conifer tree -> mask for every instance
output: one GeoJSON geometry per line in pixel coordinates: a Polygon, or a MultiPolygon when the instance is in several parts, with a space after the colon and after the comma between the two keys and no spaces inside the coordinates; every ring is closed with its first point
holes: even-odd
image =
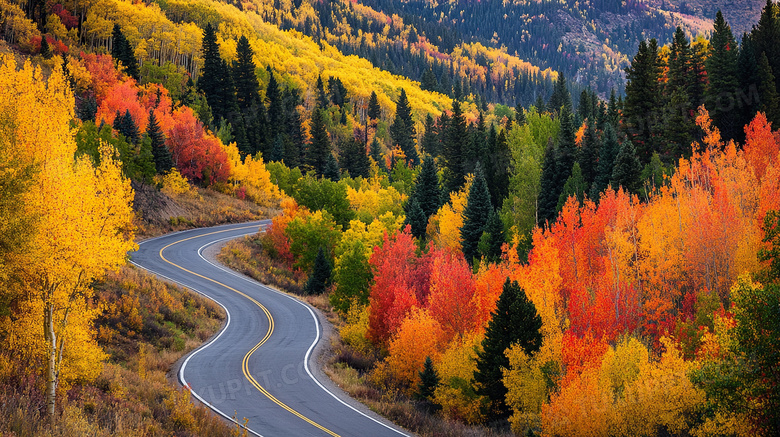
{"type": "Polygon", "coordinates": [[[502,253],[502,247],[506,240],[505,232],[503,223],[497,210],[493,210],[489,217],[482,235],[479,242],[479,253],[489,262],[496,262],[500,260],[502,253]]]}
{"type": "Polygon", "coordinates": [[[274,138],[284,131],[284,125],[285,117],[281,93],[278,84],[272,71],[269,66],[267,70],[269,73],[269,80],[266,91],[266,98],[268,101],[269,134],[274,138]]]}
{"type": "Polygon", "coordinates": [[[350,176],[354,178],[361,176],[368,179],[370,172],[370,162],[364,144],[352,138],[348,138],[340,147],[340,156],[339,161],[341,168],[349,172],[350,176]]]}
{"type": "Polygon", "coordinates": [[[324,84],[321,75],[319,75],[316,84],[316,101],[317,105],[320,109],[324,109],[328,107],[328,100],[327,95],[324,88],[324,84]]]}
{"type": "Polygon", "coordinates": [[[327,159],[323,174],[324,177],[331,180],[331,181],[338,182],[341,176],[340,172],[339,163],[333,155],[329,153],[327,159]]]}
{"type": "Polygon", "coordinates": [[[441,192],[439,184],[437,167],[434,159],[430,156],[426,156],[423,160],[420,171],[417,176],[416,182],[414,188],[413,196],[418,202],[425,216],[426,220],[437,211],[440,206],[441,192]]]}
{"type": "Polygon", "coordinates": [[[621,146],[618,154],[615,160],[612,176],[612,180],[615,184],[615,188],[622,187],[629,193],[637,193],[641,186],[641,175],[642,167],[638,158],[633,144],[629,141],[625,141],[621,146]]]}
{"type": "Polygon", "coordinates": [[[132,49],[128,41],[122,32],[118,24],[114,24],[112,32],[112,49],[111,53],[115,60],[121,62],[122,65],[126,74],[134,79],[139,80],[139,72],[136,58],[132,49]]]}
{"type": "Polygon", "coordinates": [[[150,111],[146,134],[151,139],[151,148],[155,167],[157,174],[167,174],[173,167],[173,161],[171,153],[165,143],[165,139],[154,114],[153,111],[150,111]]]}
{"type": "Polygon", "coordinates": [[[527,120],[525,115],[525,111],[521,104],[518,102],[515,108],[515,120],[518,126],[522,126],[526,124],[527,120]]]}
{"type": "Polygon", "coordinates": [[[760,108],[766,115],[768,121],[772,122],[773,125],[780,123],[780,102],[775,84],[775,76],[766,54],[762,53],[760,59],[758,69],[760,82],[759,87],[759,93],[761,101],[760,108]]]}
{"type": "Polygon", "coordinates": [[[429,67],[424,73],[421,79],[421,89],[429,91],[436,91],[438,87],[438,83],[437,79],[435,75],[429,67]]]}
{"type": "Polygon", "coordinates": [[[469,191],[466,207],[463,212],[463,224],[461,228],[461,242],[463,253],[470,265],[474,262],[474,258],[478,256],[478,244],[493,209],[490,199],[490,195],[487,186],[481,165],[478,164],[475,172],[475,176],[469,191]]]}
{"type": "Polygon", "coordinates": [[[313,167],[317,175],[322,175],[328,162],[328,158],[331,154],[331,147],[321,109],[315,108],[312,114],[311,127],[311,143],[306,157],[307,163],[313,167]]]}
{"type": "Polygon", "coordinates": [[[582,142],[579,161],[582,172],[582,176],[587,187],[593,184],[596,176],[599,156],[600,145],[600,139],[595,127],[596,122],[588,120],[587,127],[582,142]]]}
{"type": "Polygon", "coordinates": [[[304,287],[304,293],[310,295],[318,295],[323,293],[331,283],[331,279],[332,267],[323,247],[321,246],[315,259],[311,273],[304,287]]]}
{"type": "Polygon", "coordinates": [[[417,388],[416,397],[421,400],[432,400],[435,390],[440,384],[440,379],[438,374],[434,367],[430,356],[427,356],[423,366],[423,370],[419,372],[420,381],[417,388]]]}
{"type": "Polygon", "coordinates": [[[540,331],[542,324],[541,318],[537,313],[535,306],[528,298],[525,292],[516,281],[512,282],[507,278],[495,310],[485,332],[485,337],[482,343],[482,351],[477,352],[476,369],[474,376],[477,393],[488,397],[491,403],[490,415],[494,418],[502,418],[508,416],[509,412],[506,403],[507,388],[503,383],[503,376],[502,369],[509,368],[509,360],[504,352],[511,346],[519,345],[529,356],[540,349],[542,342],[542,335],[540,331]]]}
{"type": "Polygon", "coordinates": [[[557,186],[557,175],[558,173],[556,155],[556,149],[551,137],[546,147],[542,165],[542,173],[540,179],[540,188],[537,200],[537,224],[542,226],[546,223],[551,224],[555,217],[559,192],[557,186]]]}
{"type": "Polygon", "coordinates": [[[235,86],[237,93],[237,97],[238,105],[241,110],[248,110],[254,102],[259,99],[259,94],[260,86],[255,71],[256,67],[253,58],[253,52],[246,37],[242,35],[237,42],[236,55],[237,60],[234,69],[235,86]]]}
{"type": "MultiPolygon", "coordinates": [[[[661,97],[659,81],[660,73],[660,61],[656,39],[651,39],[649,43],[641,41],[636,55],[633,59],[630,66],[626,68],[626,98],[623,107],[623,114],[626,125],[626,132],[637,148],[641,160],[648,160],[654,151],[658,151],[657,139],[654,138],[660,129],[660,117],[661,97]]],[[[612,106],[616,108],[620,107],[619,101],[617,105],[611,105],[612,117],[616,118],[617,110],[612,111],[612,106]]],[[[616,120],[612,120],[613,127],[617,127],[616,120]]]]}
{"type": "Polygon", "coordinates": [[[268,156],[268,161],[280,162],[284,160],[284,151],[285,149],[283,137],[281,134],[277,134],[269,157],[268,156]]]}
{"type": "Polygon", "coordinates": [[[608,101],[606,117],[606,122],[610,123],[613,127],[618,125],[620,113],[619,112],[616,97],[615,90],[616,89],[612,88],[610,94],[609,101],[608,101]]]}
{"type": "Polygon", "coordinates": [[[569,197],[574,196],[580,204],[582,204],[587,188],[583,174],[579,163],[575,162],[572,168],[571,176],[567,180],[564,185],[558,200],[556,209],[558,213],[562,210],[569,198],[569,197]]]}
{"type": "Polygon", "coordinates": [[[405,219],[404,226],[410,225],[412,235],[420,240],[425,239],[428,219],[422,209],[416,197],[411,197],[407,202],[404,209],[405,211],[405,219]]]}
{"type": "Polygon", "coordinates": [[[404,153],[408,162],[412,165],[418,165],[419,158],[415,146],[416,130],[411,115],[411,108],[405,90],[401,88],[401,92],[397,103],[395,119],[390,128],[390,132],[394,145],[398,145],[404,153]]]}
{"type": "Polygon", "coordinates": [[[620,146],[615,132],[611,125],[607,124],[604,131],[604,136],[602,146],[599,155],[599,161],[593,185],[591,186],[589,198],[598,200],[600,195],[611,183],[614,166],[615,161],[620,150],[620,146]]]}
{"type": "Polygon", "coordinates": [[[372,91],[369,101],[367,114],[369,118],[374,120],[378,120],[381,115],[381,108],[378,102],[378,98],[376,92],[372,91]]]}
{"type": "Polygon", "coordinates": [[[564,107],[560,116],[561,126],[558,138],[558,144],[556,158],[556,162],[557,174],[556,178],[557,182],[557,192],[555,196],[555,200],[557,204],[557,198],[564,184],[571,174],[571,170],[574,164],[578,159],[579,152],[576,143],[575,138],[577,127],[573,123],[573,116],[569,110],[564,107]]]}
{"type": "MultiPolygon", "coordinates": [[[[744,126],[750,123],[750,122],[760,107],[760,96],[757,95],[760,82],[758,64],[750,34],[743,34],[738,58],[739,86],[739,92],[735,98],[737,110],[737,114],[735,124],[739,126],[744,126]]],[[[740,129],[735,140],[743,144],[745,137],[744,131],[740,129]]]]}
{"type": "MultiPolygon", "coordinates": [[[[750,36],[754,51],[756,60],[760,62],[762,53],[766,54],[769,65],[773,72],[780,71],[780,12],[777,5],[771,0],[767,0],[760,17],[758,23],[754,26],[750,36]]],[[[780,87],[780,83],[776,82],[774,88],[780,87]]]]}
{"type": "Polygon", "coordinates": [[[47,40],[45,33],[41,38],[40,48],[40,52],[41,56],[45,59],[50,59],[52,56],[52,52],[47,40]]]}
{"type": "Polygon", "coordinates": [[[465,182],[464,150],[468,136],[468,132],[465,117],[461,110],[460,104],[457,100],[453,100],[452,107],[452,115],[448,122],[445,136],[446,140],[443,144],[442,154],[448,171],[446,186],[446,192],[457,191],[465,182]]]}
{"type": "Polygon", "coordinates": [[[132,144],[137,145],[140,139],[140,134],[137,126],[128,108],[123,116],[114,118],[114,128],[132,144]]]}
{"type": "Polygon", "coordinates": [[[509,194],[509,188],[511,168],[511,153],[506,136],[506,129],[501,130],[497,135],[494,126],[491,126],[486,154],[487,169],[486,176],[491,197],[491,203],[497,208],[501,208],[504,200],[509,194]]]}
{"type": "Polygon", "coordinates": [[[564,74],[559,72],[558,77],[548,104],[548,110],[551,112],[561,112],[561,108],[565,108],[570,112],[572,108],[571,97],[564,74]]]}
{"type": "Polygon", "coordinates": [[[440,155],[438,144],[439,145],[433,117],[429,113],[426,117],[424,128],[425,129],[422,140],[421,149],[423,152],[435,157],[440,155]]]}
{"type": "Polygon", "coordinates": [[[372,141],[370,148],[369,154],[372,159],[376,162],[378,167],[382,170],[386,170],[385,165],[385,160],[382,154],[381,145],[376,137],[372,141]]]}

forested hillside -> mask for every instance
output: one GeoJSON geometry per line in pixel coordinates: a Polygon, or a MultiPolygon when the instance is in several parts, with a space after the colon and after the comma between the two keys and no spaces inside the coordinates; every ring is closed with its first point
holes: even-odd
{"type": "Polygon", "coordinates": [[[224,434],[223,428],[148,371],[166,369],[168,349],[207,338],[219,317],[211,307],[123,268],[142,216],[167,217],[171,229],[257,217],[262,211],[279,210],[267,232],[231,249],[235,265],[291,292],[322,296],[340,324],[331,374],[376,409],[423,435],[494,435],[510,428],[517,435],[776,435],[780,433],[777,311],[780,307],[780,10],[775,3],[714,11],[706,3],[426,2],[221,2],[205,0],[47,2],[0,0],[0,285],[0,409],[0,432],[19,435],[90,434],[224,434]],[[199,205],[211,221],[182,217],[182,205],[199,205]],[[128,394],[117,387],[126,376],[143,388],[128,394]],[[123,408],[129,399],[147,406],[164,399],[164,408],[123,408]],[[156,366],[147,365],[148,356],[162,356],[156,366]]]}

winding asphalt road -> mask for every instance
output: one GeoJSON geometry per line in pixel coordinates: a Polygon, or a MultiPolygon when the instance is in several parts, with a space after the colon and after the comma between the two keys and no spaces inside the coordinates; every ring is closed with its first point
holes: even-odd
{"type": "Polygon", "coordinates": [[[307,304],[260,284],[217,264],[202,253],[209,247],[223,241],[254,233],[271,222],[263,221],[178,232],[142,242],[138,250],[131,255],[132,263],[163,278],[189,288],[214,300],[227,311],[227,321],[221,332],[210,341],[191,353],[181,365],[178,376],[181,383],[190,388],[193,396],[217,413],[229,420],[247,418],[247,430],[257,436],[402,436],[406,434],[346,396],[343,392],[333,387],[317,369],[313,351],[322,337],[322,325],[316,314],[307,304]]]}

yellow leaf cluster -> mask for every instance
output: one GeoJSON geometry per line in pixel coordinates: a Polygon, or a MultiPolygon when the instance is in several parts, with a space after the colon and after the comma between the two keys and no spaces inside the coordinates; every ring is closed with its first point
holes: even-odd
{"type": "Polygon", "coordinates": [[[477,351],[481,348],[482,335],[470,334],[454,339],[435,364],[441,383],[436,389],[434,395],[434,401],[441,406],[443,414],[449,418],[463,421],[469,423],[479,423],[483,421],[483,399],[475,393],[472,384],[473,375],[476,370],[477,351]]]}
{"type": "Polygon", "coordinates": [[[460,191],[450,193],[450,202],[442,206],[429,220],[427,234],[436,245],[440,247],[447,248],[457,251],[461,251],[461,239],[460,230],[463,225],[463,212],[465,209],[471,184],[473,180],[473,175],[469,174],[466,178],[466,182],[460,191]]]}
{"type": "Polygon", "coordinates": [[[242,187],[245,191],[246,197],[250,199],[259,205],[266,206],[278,205],[283,196],[279,188],[271,182],[271,176],[264,163],[262,156],[247,156],[242,159],[235,142],[228,145],[223,145],[231,165],[231,170],[230,181],[236,186],[242,187]]]}
{"type": "Polygon", "coordinates": [[[125,263],[127,252],[136,247],[132,240],[133,194],[129,181],[123,178],[120,163],[115,160],[115,151],[105,144],[100,146],[101,164],[95,168],[88,157],[74,158],[76,143],[69,123],[73,119],[74,97],[60,69],[56,67],[48,80],[44,80],[40,71],[27,62],[19,71],[13,58],[0,57],[0,140],[14,147],[3,147],[14,152],[15,158],[37,167],[30,189],[23,195],[26,213],[36,218],[36,225],[28,249],[16,267],[16,272],[22,281],[23,303],[13,322],[3,316],[2,324],[16,352],[33,362],[41,362],[44,357],[55,360],[55,369],[60,369],[64,382],[95,378],[105,356],[93,339],[92,322],[96,314],[90,299],[92,281],[125,263]],[[62,352],[62,359],[49,353],[54,349],[62,352]]]}
{"type": "Polygon", "coordinates": [[[174,168],[162,177],[162,192],[170,196],[176,196],[190,193],[191,189],[190,185],[187,179],[183,177],[179,171],[174,168]]]}

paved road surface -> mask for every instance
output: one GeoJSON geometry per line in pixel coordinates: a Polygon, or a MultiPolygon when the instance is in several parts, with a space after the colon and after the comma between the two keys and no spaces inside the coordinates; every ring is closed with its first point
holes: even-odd
{"type": "Polygon", "coordinates": [[[219,242],[257,232],[260,226],[266,226],[270,221],[257,222],[185,231],[142,242],[138,251],[132,254],[132,262],[136,265],[212,298],[225,308],[228,314],[226,326],[216,337],[189,355],[182,364],[178,376],[181,383],[190,386],[194,396],[223,417],[248,418],[248,428],[252,434],[264,436],[401,436],[406,434],[347,397],[327,381],[319,381],[313,376],[319,374],[312,353],[317,342],[321,340],[322,327],[314,312],[306,304],[250,280],[214,263],[203,256],[204,249],[219,242]]]}

